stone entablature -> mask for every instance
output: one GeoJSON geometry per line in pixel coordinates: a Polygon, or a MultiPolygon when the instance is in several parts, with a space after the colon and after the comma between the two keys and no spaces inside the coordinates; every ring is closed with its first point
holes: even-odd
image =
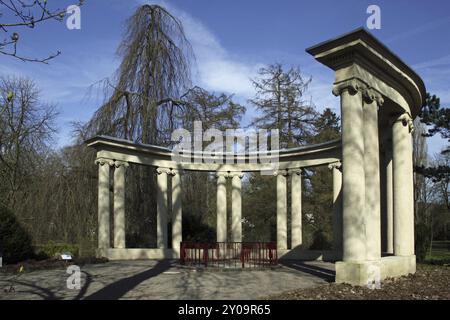
{"type": "Polygon", "coordinates": [[[371,88],[375,89],[385,97],[391,100],[401,107],[413,117],[416,117],[420,111],[421,107],[425,104],[426,92],[424,84],[421,78],[413,70],[376,38],[362,28],[360,28],[334,39],[327,41],[306,49],[316,60],[336,71],[336,77],[335,84],[351,79],[357,79],[361,81],[371,88]]]}
{"type": "MultiPolygon", "coordinates": [[[[258,157],[258,152],[249,153],[237,153],[235,156],[235,163],[211,163],[207,153],[196,153],[196,156],[203,156],[207,163],[195,163],[190,160],[193,153],[184,155],[185,162],[174,161],[174,155],[170,149],[156,146],[134,143],[130,141],[106,136],[98,136],[86,141],[87,145],[96,149],[98,158],[111,159],[133,163],[152,166],[184,170],[198,171],[249,172],[269,170],[273,170],[273,166],[269,164],[253,163],[248,160],[252,157],[258,157]]],[[[287,149],[277,150],[277,158],[278,168],[290,170],[305,167],[311,167],[329,164],[340,160],[341,146],[340,140],[334,140],[329,142],[301,147],[287,149]]],[[[227,152],[222,154],[226,156],[227,152]]]]}

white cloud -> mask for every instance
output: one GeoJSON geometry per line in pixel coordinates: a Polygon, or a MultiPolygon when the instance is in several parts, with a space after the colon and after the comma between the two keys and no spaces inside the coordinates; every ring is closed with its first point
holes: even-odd
{"type": "MultiPolygon", "coordinates": [[[[176,7],[165,1],[155,1],[159,4],[164,7],[181,21],[187,38],[191,45],[195,56],[195,60],[193,64],[192,73],[193,83],[209,91],[213,91],[219,93],[233,94],[235,101],[247,107],[247,111],[242,120],[242,125],[244,126],[250,123],[256,112],[254,108],[248,105],[247,100],[255,96],[255,91],[250,79],[256,77],[258,69],[264,65],[261,63],[249,62],[232,55],[222,46],[218,38],[200,21],[188,13],[176,7]]],[[[145,4],[150,2],[142,0],[136,0],[140,4],[145,4]]]]}
{"type": "Polygon", "coordinates": [[[446,55],[441,57],[427,61],[419,63],[414,65],[413,68],[419,72],[421,76],[425,83],[427,91],[440,97],[441,103],[444,104],[450,104],[450,84],[448,80],[450,76],[450,55],[446,55]]]}
{"type": "Polygon", "coordinates": [[[446,55],[441,57],[427,61],[415,64],[413,67],[415,69],[421,69],[434,68],[443,66],[447,66],[450,67],[450,55],[446,55]]]}
{"type": "Polygon", "coordinates": [[[411,28],[406,31],[398,33],[397,33],[386,40],[387,43],[390,43],[395,42],[399,40],[404,40],[421,33],[428,32],[432,30],[437,28],[442,27],[450,22],[450,16],[449,18],[448,16],[440,19],[435,19],[427,22],[423,24],[419,25],[414,28],[411,28]]]}
{"type": "MultiPolygon", "coordinates": [[[[253,61],[248,61],[227,51],[221,44],[218,38],[200,21],[188,13],[179,9],[165,1],[155,1],[166,8],[178,18],[182,22],[186,35],[192,46],[196,59],[193,79],[195,83],[209,90],[231,94],[235,94],[236,100],[245,104],[246,100],[253,97],[255,93],[253,86],[250,79],[256,77],[258,69],[265,65],[264,59],[257,60],[261,55],[255,52],[253,61]]],[[[333,80],[333,74],[311,59],[311,64],[306,66],[302,71],[310,74],[314,71],[313,80],[307,93],[308,97],[311,96],[313,101],[319,110],[329,107],[339,114],[339,102],[331,93],[331,88],[333,80]]],[[[277,55],[281,60],[297,61],[302,58],[297,55],[279,51],[277,55]]],[[[140,4],[145,4],[150,2],[143,0],[136,0],[140,4]]],[[[249,108],[248,113],[254,112],[253,108],[249,108]]],[[[252,117],[247,113],[246,118],[252,117]]]]}
{"type": "MultiPolygon", "coordinates": [[[[258,70],[262,65],[262,63],[252,63],[236,59],[230,55],[213,33],[199,21],[189,14],[163,1],[161,3],[181,21],[185,30],[186,36],[191,44],[196,58],[193,73],[195,82],[206,89],[213,91],[235,94],[240,97],[248,99],[254,95],[254,90],[252,85],[250,79],[256,76],[258,70]]],[[[146,1],[139,1],[142,3],[146,1]]]]}

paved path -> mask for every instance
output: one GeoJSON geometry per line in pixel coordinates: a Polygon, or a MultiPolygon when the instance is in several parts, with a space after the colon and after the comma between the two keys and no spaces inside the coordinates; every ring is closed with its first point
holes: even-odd
{"type": "Polygon", "coordinates": [[[334,264],[321,262],[289,263],[279,268],[270,270],[238,271],[203,271],[177,267],[169,261],[148,261],[116,261],[103,264],[89,265],[82,266],[81,290],[73,289],[67,289],[66,281],[69,276],[64,269],[34,271],[22,274],[18,277],[11,274],[0,273],[0,299],[240,299],[257,299],[295,289],[312,287],[334,280],[334,264]],[[14,292],[5,292],[12,284],[14,292]]]}

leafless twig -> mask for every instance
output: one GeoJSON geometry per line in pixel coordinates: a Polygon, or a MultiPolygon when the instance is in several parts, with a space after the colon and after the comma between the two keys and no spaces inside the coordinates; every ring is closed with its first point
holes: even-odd
{"type": "MultiPolygon", "coordinates": [[[[61,54],[59,50],[55,53],[50,54],[44,58],[37,58],[24,56],[18,53],[17,47],[20,37],[18,31],[16,30],[24,27],[33,28],[38,24],[50,20],[63,21],[66,13],[66,9],[49,9],[47,0],[0,0],[0,6],[1,10],[0,15],[0,29],[6,33],[14,31],[10,36],[2,41],[0,39],[0,54],[18,59],[25,62],[37,62],[47,64],[48,62],[61,54]],[[6,19],[12,20],[7,23],[6,19]]],[[[84,2],[84,0],[79,0],[77,4],[80,7],[84,2]]]]}

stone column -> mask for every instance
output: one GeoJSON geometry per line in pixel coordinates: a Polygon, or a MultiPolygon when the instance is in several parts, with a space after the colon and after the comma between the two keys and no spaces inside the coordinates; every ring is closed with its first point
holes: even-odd
{"type": "Polygon", "coordinates": [[[277,180],[277,250],[287,250],[287,178],[287,170],[280,170],[276,172],[277,180]]]}
{"type": "Polygon", "coordinates": [[[95,162],[99,166],[98,177],[98,248],[103,249],[110,248],[110,167],[115,163],[111,160],[102,158],[98,158],[95,162]]]}
{"type": "Polygon", "coordinates": [[[172,239],[172,248],[176,256],[180,256],[180,244],[182,241],[182,206],[181,183],[181,179],[180,172],[175,170],[171,170],[172,180],[172,239]]]}
{"type": "Polygon", "coordinates": [[[329,169],[332,170],[333,182],[333,220],[332,218],[333,226],[333,247],[337,255],[337,260],[342,258],[342,209],[342,172],[341,163],[337,162],[329,165],[329,169]]]}
{"type": "Polygon", "coordinates": [[[409,256],[414,255],[414,206],[413,183],[412,141],[411,133],[413,128],[412,119],[407,113],[403,113],[400,117],[397,118],[393,125],[393,197],[394,219],[394,254],[397,256],[409,256]]]}
{"type": "Polygon", "coordinates": [[[364,215],[362,214],[365,209],[365,182],[364,159],[364,143],[363,134],[364,130],[362,102],[362,96],[361,89],[364,89],[364,84],[356,80],[348,80],[334,85],[333,94],[340,95],[341,99],[342,135],[342,155],[343,177],[343,260],[346,262],[360,262],[365,260],[366,256],[364,215]]]}
{"type": "Polygon", "coordinates": [[[291,177],[291,230],[291,250],[302,245],[302,174],[302,169],[293,170],[291,177]]]}
{"type": "Polygon", "coordinates": [[[228,177],[228,173],[224,172],[216,172],[217,178],[217,242],[227,242],[227,209],[226,188],[226,178],[228,177]]]}
{"type": "Polygon", "coordinates": [[[381,257],[381,216],[380,177],[379,146],[378,117],[378,107],[384,103],[381,95],[373,89],[367,89],[364,93],[363,113],[364,123],[364,128],[363,132],[364,138],[365,194],[365,209],[363,213],[365,220],[366,244],[366,260],[371,261],[378,261],[381,257]]]}
{"type": "Polygon", "coordinates": [[[114,172],[114,248],[126,248],[125,233],[125,171],[128,166],[128,162],[119,161],[115,161],[114,164],[115,169],[114,172]]]}
{"type": "Polygon", "coordinates": [[[394,220],[393,215],[394,217],[393,196],[393,170],[392,151],[388,151],[390,152],[386,152],[386,223],[385,227],[386,229],[385,233],[386,237],[386,253],[390,254],[394,253],[394,220]]]}
{"type": "Polygon", "coordinates": [[[231,227],[232,235],[232,242],[242,242],[242,207],[241,188],[242,190],[241,179],[244,174],[240,173],[231,173],[232,177],[232,194],[231,192],[232,200],[232,223],[231,227]]]}
{"type": "Polygon", "coordinates": [[[168,193],[167,195],[168,189],[167,183],[168,181],[168,173],[170,173],[170,169],[166,168],[157,168],[156,172],[158,173],[157,180],[157,247],[160,248],[167,249],[168,247],[168,193]]]}

